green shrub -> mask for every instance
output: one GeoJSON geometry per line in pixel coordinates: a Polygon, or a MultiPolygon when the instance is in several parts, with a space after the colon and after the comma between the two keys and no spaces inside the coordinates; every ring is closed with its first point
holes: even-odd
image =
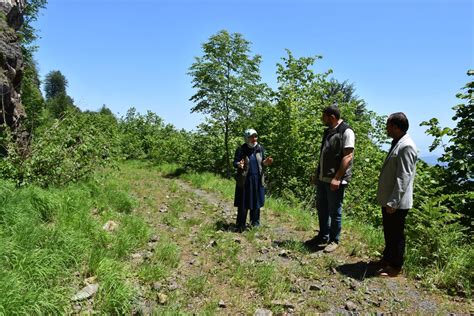
{"type": "Polygon", "coordinates": [[[91,177],[95,170],[99,167],[107,165],[119,156],[118,137],[115,119],[109,116],[95,113],[80,113],[70,112],[62,119],[53,121],[37,128],[30,147],[30,151],[25,154],[15,143],[12,139],[7,137],[4,141],[8,144],[8,155],[0,161],[0,170],[2,177],[12,179],[21,185],[29,183],[35,183],[44,187],[54,185],[62,185],[91,177]]]}

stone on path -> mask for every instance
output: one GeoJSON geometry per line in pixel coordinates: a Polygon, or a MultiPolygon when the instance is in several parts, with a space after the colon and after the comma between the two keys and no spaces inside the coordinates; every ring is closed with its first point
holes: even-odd
{"type": "Polygon", "coordinates": [[[271,311],[267,309],[264,309],[260,308],[255,311],[254,316],[271,316],[273,315],[272,311],[271,311]]]}
{"type": "Polygon", "coordinates": [[[316,284],[311,284],[309,288],[309,290],[314,291],[318,291],[322,290],[321,286],[320,286],[316,284]]]}
{"type": "Polygon", "coordinates": [[[168,299],[168,296],[167,295],[162,293],[158,293],[158,296],[157,294],[159,304],[163,305],[167,303],[168,299]]]}
{"type": "Polygon", "coordinates": [[[345,305],[345,308],[349,311],[355,311],[357,309],[357,305],[353,302],[351,301],[347,301],[345,305]]]}
{"type": "Polygon", "coordinates": [[[90,284],[84,287],[71,298],[72,301],[79,301],[87,299],[93,296],[97,291],[99,287],[99,284],[97,283],[93,284],[90,284]]]}
{"type": "Polygon", "coordinates": [[[118,228],[118,224],[114,221],[110,220],[106,222],[102,228],[106,231],[110,232],[114,231],[118,228]]]}
{"type": "Polygon", "coordinates": [[[177,282],[174,281],[170,281],[168,285],[168,290],[170,291],[174,291],[178,289],[179,288],[179,284],[178,286],[177,282]]]}
{"type": "Polygon", "coordinates": [[[154,282],[152,286],[153,290],[158,291],[160,291],[162,288],[162,284],[159,282],[154,282]]]}

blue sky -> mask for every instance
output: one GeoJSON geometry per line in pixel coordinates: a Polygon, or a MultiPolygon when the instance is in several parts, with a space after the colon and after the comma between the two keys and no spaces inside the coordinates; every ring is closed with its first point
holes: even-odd
{"type": "Polygon", "coordinates": [[[171,1],[149,0],[49,0],[47,7],[42,13],[36,26],[40,29],[39,49],[36,55],[42,77],[51,70],[60,70],[69,81],[68,93],[80,108],[96,110],[104,103],[121,117],[132,105],[142,112],[151,110],[176,127],[191,130],[204,119],[201,115],[189,113],[192,105],[188,100],[193,94],[190,77],[186,74],[195,57],[201,55],[201,44],[214,34],[223,29],[240,33],[252,43],[252,53],[262,55],[261,71],[263,80],[276,88],[276,65],[285,55],[285,48],[290,49],[296,57],[322,55],[323,59],[317,62],[315,69],[319,73],[333,68],[333,76],[340,81],[347,80],[355,84],[358,95],[366,101],[369,109],[384,115],[400,111],[405,112],[410,120],[410,132],[418,146],[422,156],[431,155],[428,151],[432,138],[424,134],[425,128],[418,127],[419,123],[437,116],[443,125],[453,126],[451,107],[458,103],[455,95],[468,80],[466,72],[474,67],[474,0],[368,0],[362,1],[336,0],[328,1],[278,0],[177,0],[171,1]]]}

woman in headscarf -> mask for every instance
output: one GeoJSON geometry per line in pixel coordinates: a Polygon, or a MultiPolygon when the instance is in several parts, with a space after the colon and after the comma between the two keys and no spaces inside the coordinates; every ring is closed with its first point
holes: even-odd
{"type": "Polygon", "coordinates": [[[244,137],[245,143],[240,146],[236,151],[233,164],[237,169],[234,205],[238,208],[237,221],[237,227],[239,231],[245,230],[248,210],[250,210],[250,225],[257,228],[260,224],[260,209],[264,204],[264,167],[271,165],[274,160],[270,157],[266,158],[263,146],[257,142],[258,135],[254,129],[247,129],[244,133],[244,137]]]}

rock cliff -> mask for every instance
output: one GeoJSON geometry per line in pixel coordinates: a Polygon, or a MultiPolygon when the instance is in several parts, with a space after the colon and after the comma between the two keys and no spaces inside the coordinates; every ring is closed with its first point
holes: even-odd
{"type": "Polygon", "coordinates": [[[0,0],[0,100],[0,124],[6,123],[13,131],[18,131],[20,127],[21,118],[25,116],[25,110],[21,103],[20,89],[23,72],[23,60],[20,40],[16,32],[19,30],[23,22],[23,16],[24,0],[0,0]]]}

